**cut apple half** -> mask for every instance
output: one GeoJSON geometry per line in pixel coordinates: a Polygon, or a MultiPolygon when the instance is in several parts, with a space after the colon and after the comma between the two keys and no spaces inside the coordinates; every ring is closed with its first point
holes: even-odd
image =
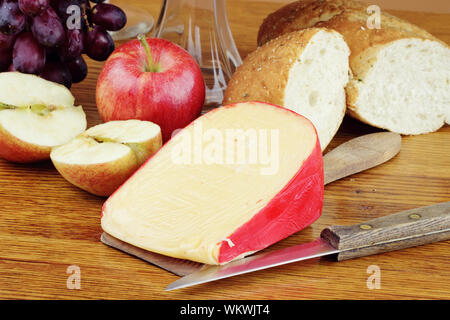
{"type": "Polygon", "coordinates": [[[45,80],[33,75],[23,74],[16,72],[0,73],[0,157],[13,162],[28,163],[49,159],[50,153],[52,148],[68,142],[85,130],[87,125],[86,116],[82,108],[74,106],[74,98],[68,89],[61,85],[45,80]]]}
{"type": "Polygon", "coordinates": [[[151,156],[162,146],[162,139],[160,127],[152,122],[136,120],[128,120],[126,121],[113,121],[91,128],[68,143],[53,150],[51,154],[52,161],[61,175],[71,183],[86,191],[99,196],[109,196],[121,185],[151,156]]]}

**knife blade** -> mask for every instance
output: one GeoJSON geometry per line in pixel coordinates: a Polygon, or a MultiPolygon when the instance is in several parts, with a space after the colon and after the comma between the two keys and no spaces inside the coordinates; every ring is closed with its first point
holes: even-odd
{"type": "Polygon", "coordinates": [[[430,206],[405,211],[372,220],[364,223],[351,226],[332,226],[323,230],[320,237],[315,241],[269,252],[254,255],[222,265],[215,266],[205,265],[200,270],[183,277],[172,283],[165,290],[169,291],[188,287],[260,270],[309,259],[330,255],[336,255],[336,259],[340,261],[379,253],[397,250],[450,239],[450,201],[430,206]]]}

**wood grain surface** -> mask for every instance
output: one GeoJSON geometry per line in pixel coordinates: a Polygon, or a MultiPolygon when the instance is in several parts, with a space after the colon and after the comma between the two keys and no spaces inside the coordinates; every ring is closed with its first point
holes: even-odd
{"type": "MultiPolygon", "coordinates": [[[[339,262],[323,259],[317,259],[296,263],[181,290],[164,293],[164,288],[178,277],[136,258],[120,252],[101,243],[100,212],[104,199],[90,195],[72,186],[59,175],[49,161],[33,165],[17,165],[0,160],[0,299],[9,299],[267,299],[450,299],[450,241],[339,262]],[[67,290],[67,268],[72,265],[79,266],[81,271],[81,290],[67,290]],[[367,289],[368,267],[377,265],[381,271],[381,289],[367,289]]],[[[419,136],[403,137],[401,152],[394,159],[383,165],[330,184],[326,187],[323,215],[314,225],[274,245],[271,250],[314,240],[326,226],[355,224],[396,212],[450,200],[450,127],[446,126],[435,133],[419,136]]],[[[265,16],[279,7],[280,3],[228,0],[228,14],[237,45],[243,57],[255,48],[258,27],[265,16]]],[[[100,123],[95,104],[95,85],[102,63],[89,61],[90,74],[84,82],[72,88],[78,103],[84,106],[90,126],[100,123]]],[[[399,11],[389,11],[423,28],[450,44],[450,15],[399,11]]],[[[354,120],[347,118],[328,150],[356,136],[379,131],[354,120]]],[[[126,2],[142,7],[157,17],[160,7],[160,1],[130,0],[126,2]]]]}

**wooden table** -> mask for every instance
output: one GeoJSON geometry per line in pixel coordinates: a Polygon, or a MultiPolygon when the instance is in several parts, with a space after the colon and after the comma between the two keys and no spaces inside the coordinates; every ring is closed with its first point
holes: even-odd
{"type": "MultiPolygon", "coordinates": [[[[450,298],[450,241],[337,263],[324,259],[310,260],[190,288],[165,293],[163,288],[178,277],[104,245],[98,241],[102,231],[99,222],[101,207],[104,199],[92,196],[70,185],[56,171],[50,162],[33,165],[16,165],[0,160],[0,298],[7,299],[67,298],[88,299],[333,299],[450,298]],[[67,268],[72,265],[79,265],[81,272],[81,290],[70,290],[66,288],[67,268]],[[368,277],[367,268],[373,264],[381,268],[381,289],[369,290],[366,285],[368,277]]],[[[395,159],[381,166],[331,184],[326,187],[323,215],[314,225],[277,244],[272,248],[278,248],[314,240],[325,226],[332,224],[352,224],[399,211],[450,200],[450,127],[446,126],[436,133],[403,138],[403,150],[395,159]]],[[[281,3],[251,2],[228,0],[231,27],[243,58],[256,47],[256,37],[258,26],[267,14],[279,7],[281,3]]],[[[87,80],[73,87],[73,93],[88,115],[89,126],[100,122],[95,105],[95,84],[102,64],[89,61],[90,72],[87,80]]],[[[423,27],[450,44],[450,15],[403,12],[393,13],[423,27]]],[[[347,118],[331,148],[353,137],[377,130],[347,118]]],[[[145,7],[156,16],[161,5],[156,1],[130,0],[128,2],[145,7]]]]}

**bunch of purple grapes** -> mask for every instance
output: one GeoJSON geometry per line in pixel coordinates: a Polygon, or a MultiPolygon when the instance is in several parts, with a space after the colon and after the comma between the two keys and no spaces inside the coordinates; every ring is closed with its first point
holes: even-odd
{"type": "Polygon", "coordinates": [[[102,61],[106,60],[114,50],[114,43],[108,31],[118,31],[125,26],[127,19],[123,10],[116,6],[102,2],[106,0],[90,0],[95,3],[92,7],[89,0],[0,0],[0,72],[7,71],[18,71],[23,73],[34,74],[51,81],[60,83],[70,88],[73,83],[81,82],[87,75],[88,69],[82,53],[95,60],[102,61]]]}

